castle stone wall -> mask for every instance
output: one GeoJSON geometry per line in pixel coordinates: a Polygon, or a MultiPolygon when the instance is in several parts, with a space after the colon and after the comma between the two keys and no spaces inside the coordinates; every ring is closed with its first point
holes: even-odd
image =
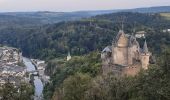
{"type": "Polygon", "coordinates": [[[141,54],[141,60],[142,68],[144,69],[148,69],[149,62],[150,54],[141,54]]]}
{"type": "Polygon", "coordinates": [[[136,64],[136,65],[129,66],[122,69],[122,75],[134,76],[138,73],[139,73],[141,69],[141,65],[140,64],[136,64]]]}
{"type": "Polygon", "coordinates": [[[115,52],[111,55],[113,56],[113,60],[114,64],[122,65],[126,66],[124,65],[128,65],[128,49],[126,48],[121,47],[123,48],[116,47],[118,48],[113,48],[113,52],[115,52]]]}
{"type": "Polygon", "coordinates": [[[133,59],[132,59],[134,55],[133,54],[132,48],[128,48],[128,65],[132,65],[133,63],[133,59]]]}

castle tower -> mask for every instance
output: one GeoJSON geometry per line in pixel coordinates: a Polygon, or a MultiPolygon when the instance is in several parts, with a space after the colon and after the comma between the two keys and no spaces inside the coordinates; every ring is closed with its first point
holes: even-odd
{"type": "Polygon", "coordinates": [[[126,37],[124,32],[122,31],[124,30],[120,30],[115,40],[115,41],[112,46],[112,51],[113,63],[116,64],[124,66],[127,66],[128,64],[128,38],[126,37]]]}
{"type": "Polygon", "coordinates": [[[145,40],[142,52],[141,53],[141,60],[142,68],[144,69],[148,69],[149,61],[149,57],[150,59],[151,54],[148,50],[148,49],[147,45],[146,40],[145,40]]]}
{"type": "Polygon", "coordinates": [[[129,42],[128,46],[129,44],[128,49],[128,65],[132,65],[133,63],[133,57],[134,53],[133,55],[134,51],[134,47],[133,49],[134,43],[133,45],[134,38],[133,33],[130,37],[128,44],[129,42]]]}

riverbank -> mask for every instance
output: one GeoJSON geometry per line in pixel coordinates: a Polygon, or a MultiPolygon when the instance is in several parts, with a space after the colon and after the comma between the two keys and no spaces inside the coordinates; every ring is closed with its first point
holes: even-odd
{"type": "Polygon", "coordinates": [[[29,74],[29,76],[33,75],[33,79],[34,89],[35,93],[34,94],[34,100],[43,100],[43,99],[42,96],[43,98],[42,94],[43,88],[43,84],[40,78],[38,77],[40,76],[34,76],[34,72],[36,72],[36,69],[35,64],[34,66],[30,59],[23,57],[23,61],[25,65],[27,68],[28,69],[26,69],[29,74]]]}
{"type": "Polygon", "coordinates": [[[47,65],[46,65],[45,61],[37,59],[31,59],[32,64],[34,65],[36,70],[37,70],[38,75],[41,80],[44,86],[46,83],[49,83],[50,77],[46,75],[45,74],[45,69],[47,65]]]}

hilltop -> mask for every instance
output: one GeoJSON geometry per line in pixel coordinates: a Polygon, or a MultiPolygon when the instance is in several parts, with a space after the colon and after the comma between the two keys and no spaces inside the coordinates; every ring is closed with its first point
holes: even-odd
{"type": "Polygon", "coordinates": [[[147,13],[155,13],[166,12],[170,12],[170,6],[161,6],[159,7],[152,7],[144,8],[126,9],[122,9],[108,10],[104,10],[88,11],[84,11],[66,12],[54,12],[46,11],[28,12],[4,12],[0,13],[0,25],[1,29],[8,27],[23,27],[38,26],[46,24],[51,24],[60,22],[65,21],[73,21],[78,20],[83,18],[87,18],[98,15],[114,13],[121,12],[130,12],[147,13]]]}
{"type": "MultiPolygon", "coordinates": [[[[64,56],[69,50],[72,54],[76,55],[80,55],[89,53],[90,51],[99,50],[110,44],[116,33],[120,28],[120,22],[118,22],[119,18],[122,16],[126,16],[125,31],[126,33],[130,33],[132,32],[134,27],[134,23],[136,23],[135,27],[137,31],[143,30],[147,31],[149,36],[153,33],[154,35],[158,35],[155,33],[160,33],[161,30],[166,29],[167,29],[170,23],[159,14],[153,14],[131,13],[126,12],[122,13],[116,13],[101,15],[85,19],[74,21],[62,22],[54,24],[41,26],[42,27],[31,27],[31,29],[26,29],[22,27],[18,28],[9,28],[2,30],[0,30],[0,43],[20,48],[23,52],[24,55],[37,58],[50,59],[52,58],[64,56]]],[[[157,41],[159,40],[155,40],[153,41],[157,41]]],[[[159,49],[155,50],[158,51],[159,49]]]]}

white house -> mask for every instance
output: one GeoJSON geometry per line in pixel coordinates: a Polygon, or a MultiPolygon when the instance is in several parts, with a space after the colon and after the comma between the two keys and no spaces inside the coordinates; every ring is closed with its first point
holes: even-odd
{"type": "Polygon", "coordinates": [[[137,33],[136,31],[135,37],[138,38],[143,38],[141,37],[145,38],[145,36],[146,32],[144,31],[138,31],[137,33]]]}
{"type": "Polygon", "coordinates": [[[161,31],[165,33],[167,32],[170,32],[170,29],[165,29],[161,31]]]}

